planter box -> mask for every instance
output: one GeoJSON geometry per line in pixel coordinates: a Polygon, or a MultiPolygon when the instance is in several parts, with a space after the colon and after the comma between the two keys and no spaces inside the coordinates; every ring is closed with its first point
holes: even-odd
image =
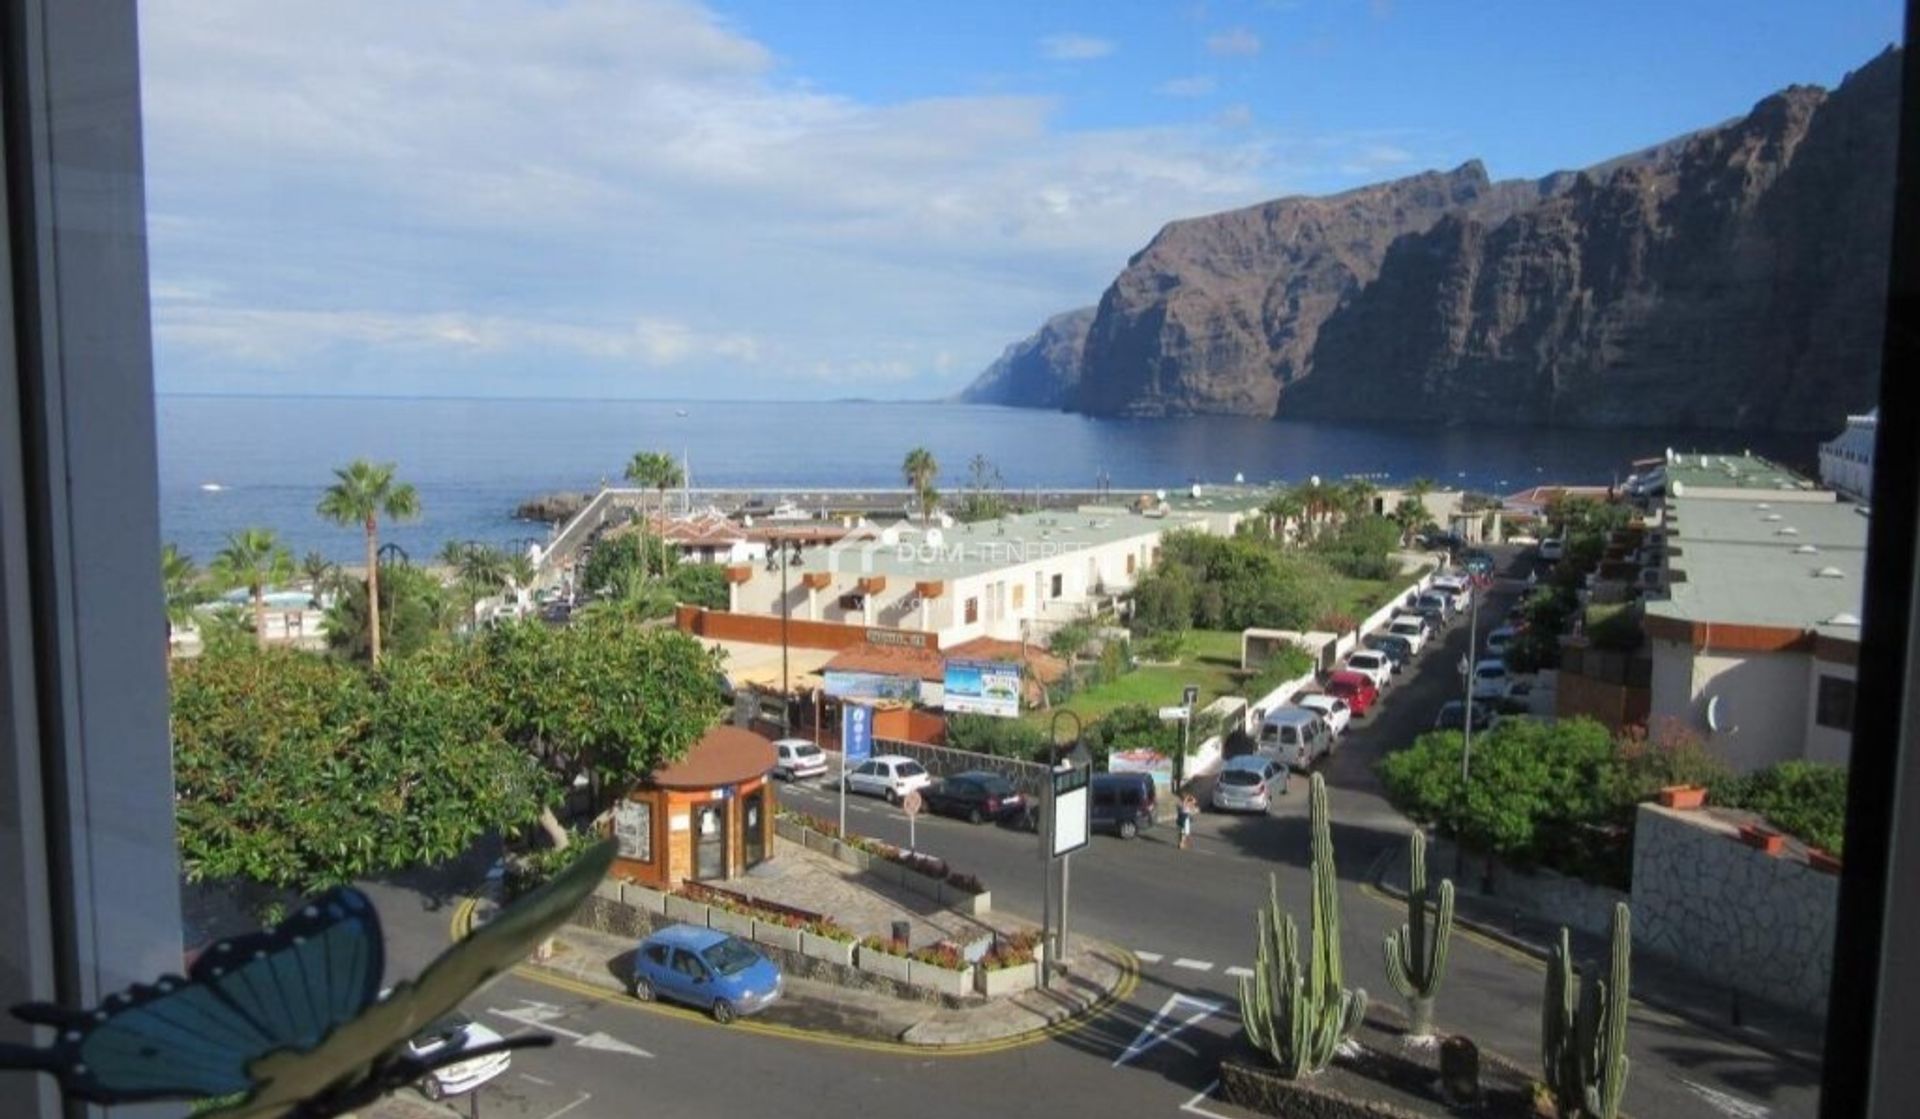
{"type": "Polygon", "coordinates": [[[1703,806],[1707,793],[1706,788],[1701,786],[1674,786],[1661,789],[1659,795],[1659,802],[1662,806],[1675,809],[1696,809],[1703,806]]]}
{"type": "Polygon", "coordinates": [[[1741,826],[1739,834],[1742,842],[1770,856],[1779,854],[1783,846],[1783,836],[1777,831],[1749,824],[1741,826]]]}
{"type": "Polygon", "coordinates": [[[595,896],[617,902],[621,901],[621,892],[622,884],[615,879],[607,878],[596,884],[593,892],[595,896]]]}
{"type": "Polygon", "coordinates": [[[941,891],[945,880],[934,878],[901,866],[901,884],[911,891],[924,897],[937,901],[941,900],[941,891]]]}
{"type": "Polygon", "coordinates": [[[665,897],[664,913],[670,918],[701,926],[708,925],[708,906],[674,894],[670,894],[665,897]]]}
{"type": "Polygon", "coordinates": [[[622,897],[625,904],[652,914],[665,914],[667,910],[667,894],[659,890],[633,883],[625,883],[622,890],[622,897]]]}
{"type": "Polygon", "coordinates": [[[800,950],[806,957],[844,966],[854,965],[855,943],[850,941],[841,941],[802,931],[800,937],[800,950]]]}
{"type": "Polygon", "coordinates": [[[808,848],[830,856],[834,855],[837,841],[810,829],[803,829],[803,844],[808,848]]]}
{"type": "Polygon", "coordinates": [[[867,869],[873,860],[873,856],[867,852],[842,841],[836,841],[832,854],[835,859],[861,870],[867,869]]]}
{"type": "Polygon", "coordinates": [[[894,955],[862,947],[856,956],[856,965],[861,971],[891,979],[904,983],[910,982],[910,960],[906,957],[894,955]]]}
{"type": "Polygon", "coordinates": [[[909,967],[908,982],[913,985],[934,990],[942,994],[960,997],[973,993],[975,986],[972,966],[968,965],[958,970],[954,970],[915,960],[908,960],[909,967]]]}
{"type": "Polygon", "coordinates": [[[1822,849],[1816,848],[1810,848],[1807,855],[1808,863],[1812,868],[1831,874],[1840,874],[1842,867],[1842,859],[1822,849]]]}
{"type": "Polygon", "coordinates": [[[755,923],[752,917],[746,914],[732,912],[715,906],[708,909],[708,924],[710,928],[744,938],[752,938],[755,923]]]}
{"type": "Polygon", "coordinates": [[[790,842],[804,845],[804,836],[807,829],[796,821],[782,818],[776,818],[775,825],[775,832],[778,837],[790,842]]]}
{"type": "Polygon", "coordinates": [[[978,992],[989,998],[1002,997],[1034,988],[1038,985],[1039,964],[1035,962],[996,969],[982,967],[976,968],[978,992]]]}
{"type": "Polygon", "coordinates": [[[964,890],[949,883],[942,882],[940,886],[938,901],[957,912],[972,915],[981,915],[991,912],[991,901],[990,892],[984,891],[977,894],[964,890]]]}
{"type": "Polygon", "coordinates": [[[761,944],[797,953],[802,951],[802,930],[756,919],[753,923],[752,939],[761,944]]]}
{"type": "Polygon", "coordinates": [[[904,867],[887,859],[874,857],[870,861],[865,873],[884,883],[897,886],[906,886],[905,877],[907,873],[904,867]]]}

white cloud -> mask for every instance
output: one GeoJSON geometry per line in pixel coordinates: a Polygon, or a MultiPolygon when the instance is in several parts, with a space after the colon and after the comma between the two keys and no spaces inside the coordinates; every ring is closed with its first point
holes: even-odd
{"type": "Polygon", "coordinates": [[[1257,55],[1262,50],[1262,42],[1258,35],[1249,29],[1241,27],[1213,34],[1206,39],[1206,47],[1210,53],[1221,56],[1248,56],[1257,55]]]}
{"type": "Polygon", "coordinates": [[[1413,154],[1405,149],[1394,145],[1381,143],[1363,144],[1341,164],[1341,170],[1345,173],[1356,175],[1366,175],[1402,167],[1413,162],[1415,158],[1413,154]]]}
{"type": "Polygon", "coordinates": [[[1197,75],[1167,80],[1156,86],[1156,92],[1168,96],[1186,98],[1204,97],[1214,92],[1217,86],[1215,78],[1210,75],[1197,75]]]}
{"type": "Polygon", "coordinates": [[[1110,40],[1081,34],[1068,33],[1049,36],[1040,40],[1040,50],[1045,57],[1058,61],[1079,61],[1108,57],[1116,51],[1116,44],[1110,40]]]}
{"type": "Polygon", "coordinates": [[[141,6],[149,214],[159,378],[164,389],[311,388],[349,367],[391,392],[436,392],[482,368],[499,384],[538,369],[556,393],[617,395],[638,379],[652,391],[735,396],[813,376],[834,381],[922,379],[915,390],[944,391],[1048,314],[1095,299],[1123,262],[1169,219],[1250,203],[1281,191],[1272,138],[1209,126],[1062,130],[1052,99],[1014,93],[872,104],[824,91],[780,72],[770,51],[689,0],[471,6],[446,0],[288,5],[262,0],[154,0],[141,6]]]}

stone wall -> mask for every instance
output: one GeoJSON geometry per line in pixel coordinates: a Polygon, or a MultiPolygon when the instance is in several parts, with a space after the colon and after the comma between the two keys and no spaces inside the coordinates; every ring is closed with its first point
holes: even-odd
{"type": "Polygon", "coordinates": [[[1813,868],[1791,851],[1774,857],[1740,843],[1736,826],[1704,811],[1677,811],[1646,803],[1639,808],[1635,828],[1632,902],[1635,949],[1661,955],[1750,996],[1824,1016],[1830,980],[1839,877],[1813,868]]]}
{"type": "MultiPolygon", "coordinates": [[[[1520,869],[1469,851],[1464,862],[1464,874],[1454,871],[1460,864],[1452,841],[1438,838],[1430,843],[1429,872],[1455,878],[1456,889],[1488,899],[1499,908],[1548,919],[1576,930],[1602,937],[1609,936],[1614,904],[1630,898],[1623,892],[1562,875],[1544,868],[1520,869]]],[[[1404,869],[1400,869],[1396,887],[1404,890],[1404,869]]]]}

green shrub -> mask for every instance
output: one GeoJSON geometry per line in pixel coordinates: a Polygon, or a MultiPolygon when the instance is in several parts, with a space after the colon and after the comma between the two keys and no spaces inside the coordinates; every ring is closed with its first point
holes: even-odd
{"type": "Polygon", "coordinates": [[[1140,641],[1141,655],[1147,659],[1160,662],[1176,662],[1185,654],[1189,634],[1184,630],[1170,630],[1155,634],[1140,641]]]}
{"type": "Polygon", "coordinates": [[[1155,708],[1134,704],[1116,708],[1104,717],[1087,726],[1082,735],[1082,742],[1090,753],[1096,770],[1104,770],[1112,750],[1148,748],[1170,755],[1181,749],[1182,729],[1178,723],[1161,721],[1155,708]]]}
{"type": "Polygon", "coordinates": [[[1039,728],[1022,720],[967,713],[951,715],[947,721],[947,744],[953,748],[1000,757],[1031,759],[1037,757],[1046,745],[1046,736],[1039,728]]]}
{"type": "Polygon", "coordinates": [[[1725,778],[1710,785],[1710,802],[1726,807],[1745,809],[1761,814],[1777,828],[1838,856],[1843,854],[1847,772],[1842,766],[1802,761],[1786,761],[1743,776],[1725,778]]]}

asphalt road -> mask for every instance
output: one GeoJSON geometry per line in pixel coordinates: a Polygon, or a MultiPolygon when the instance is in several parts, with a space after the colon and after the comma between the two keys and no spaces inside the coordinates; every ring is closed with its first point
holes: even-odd
{"type": "MultiPolygon", "coordinates": [[[[1070,928],[1120,944],[1141,957],[1142,978],[1131,1000],[1075,1032],[999,1052],[963,1057],[898,1052],[716,1027],[698,1018],[509,976],[467,1007],[505,1032],[541,1026],[560,1039],[553,1049],[516,1055],[511,1072],[479,1092],[479,1114],[537,1119],[781,1113],[840,1117],[877,1106],[935,1116],[1038,1112],[1044,1105],[1068,1114],[1240,1114],[1209,1096],[1218,1057],[1237,1035],[1237,972],[1253,963],[1253,914],[1274,874],[1285,906],[1302,915],[1307,904],[1305,785],[1299,781],[1269,816],[1201,815],[1190,851],[1177,850],[1169,827],[1130,842],[1100,835],[1071,862],[1070,928]]],[[[1455,667],[1468,642],[1464,619],[1389,688],[1372,714],[1352,726],[1337,753],[1324,763],[1340,870],[1348,979],[1395,1006],[1379,947],[1387,930],[1404,919],[1404,908],[1360,888],[1376,858],[1401,849],[1409,826],[1380,796],[1369,767],[1382,753],[1412,741],[1460,686],[1455,667]]],[[[1818,1073],[1637,1005],[1630,1030],[1633,1066],[1625,1108],[1635,1115],[1705,1119],[1814,1115],[1818,1073]]],[[[1458,933],[1437,1007],[1437,1023],[1531,1068],[1536,1065],[1542,974],[1536,961],[1491,942],[1458,933]]],[[[997,909],[1038,917],[1043,882],[1035,837],[1014,830],[921,816],[917,845],[988,881],[997,909]]],[[[448,910],[428,908],[405,883],[379,888],[397,960],[417,966],[446,942],[448,910]]],[[[855,797],[847,820],[854,830],[904,844],[908,825],[896,808],[855,797]]],[[[826,815],[837,808],[836,793],[804,785],[783,790],[789,804],[826,815]]],[[[1511,591],[1482,604],[1482,634],[1503,611],[1511,591]]]]}

